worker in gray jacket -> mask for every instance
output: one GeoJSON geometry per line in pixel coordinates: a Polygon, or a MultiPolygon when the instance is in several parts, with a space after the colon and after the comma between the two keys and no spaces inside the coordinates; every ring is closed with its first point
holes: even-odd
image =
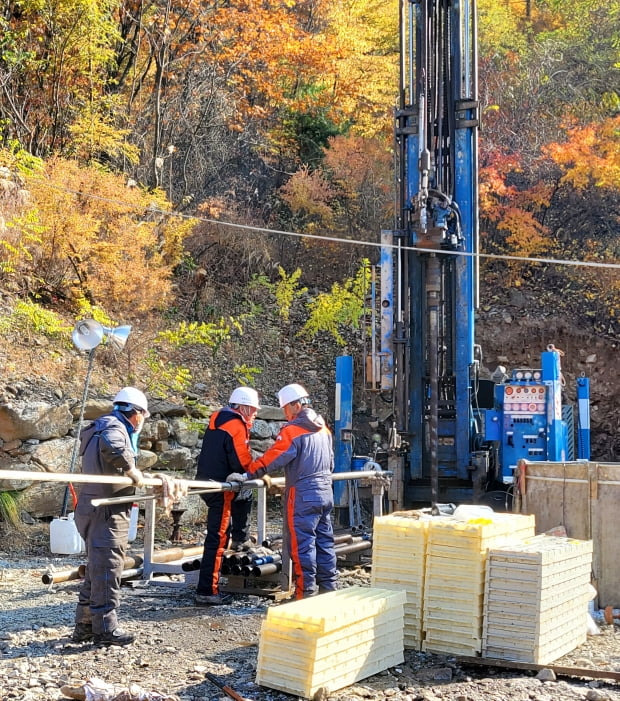
{"type": "Polygon", "coordinates": [[[124,387],[114,398],[113,411],[84,427],[80,434],[80,450],[83,474],[122,476],[130,477],[134,486],[90,483],[82,485],[75,513],[75,523],[86,544],[87,558],[86,572],[80,589],[72,641],[77,642],[93,641],[99,645],[129,645],[135,637],[119,628],[116,609],[119,605],[121,578],[128,541],[130,504],[106,505],[95,507],[91,504],[91,499],[132,495],[143,482],[142,472],[137,469],[138,438],[145,419],[149,416],[147,399],[141,391],[132,387],[124,387]]]}
{"type": "Polygon", "coordinates": [[[323,419],[310,406],[311,401],[306,390],[300,384],[291,384],[282,388],[277,395],[287,421],[276,438],[274,445],[247,467],[245,473],[233,473],[227,477],[227,481],[244,481],[248,478],[262,478],[269,488],[271,480],[268,473],[283,469],[285,475],[284,512],[283,528],[287,554],[292,560],[296,599],[336,590],[337,572],[332,522],[333,497],[331,475],[334,468],[332,436],[323,419]]]}

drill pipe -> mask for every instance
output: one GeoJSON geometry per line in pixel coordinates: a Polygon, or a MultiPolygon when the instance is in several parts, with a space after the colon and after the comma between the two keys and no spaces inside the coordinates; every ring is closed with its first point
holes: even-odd
{"type": "MultiPolygon", "coordinates": [[[[198,555],[202,555],[203,551],[203,546],[195,546],[188,548],[172,548],[159,551],[153,555],[152,561],[156,563],[163,563],[181,559],[188,556],[198,555]]],[[[45,584],[57,583],[82,578],[85,576],[86,564],[80,564],[77,568],[52,573],[48,571],[42,575],[42,582],[45,584]]],[[[140,555],[133,555],[124,557],[124,569],[140,568],[143,564],[143,557],[140,555]]]]}
{"type": "Polygon", "coordinates": [[[120,575],[121,579],[128,579],[135,578],[141,576],[143,572],[143,567],[135,568],[127,569],[123,570],[120,575]]]}
{"type": "Polygon", "coordinates": [[[82,578],[84,573],[80,573],[80,567],[76,567],[76,568],[54,572],[45,572],[42,576],[42,582],[47,585],[55,583],[63,582],[82,578]]]}
{"type": "Polygon", "coordinates": [[[343,534],[334,537],[334,544],[339,544],[344,543],[351,542],[352,538],[353,538],[352,534],[343,534]]]}
{"type": "Polygon", "coordinates": [[[346,544],[335,549],[336,555],[338,556],[355,552],[361,551],[372,548],[372,542],[367,540],[350,544],[346,544]]]}
{"type": "Polygon", "coordinates": [[[265,555],[258,557],[252,559],[251,562],[245,564],[255,566],[259,566],[265,564],[281,562],[281,553],[274,553],[271,555],[265,555]]]}
{"type": "Polygon", "coordinates": [[[251,575],[258,577],[264,576],[276,573],[281,571],[282,566],[282,562],[273,563],[255,566],[251,569],[251,575]]]}
{"type": "Polygon", "coordinates": [[[233,553],[224,556],[224,561],[229,563],[230,565],[235,564],[241,564],[241,560],[246,555],[243,553],[233,553]]]}
{"type": "Polygon", "coordinates": [[[189,572],[198,570],[201,566],[201,559],[195,559],[190,561],[187,561],[181,564],[181,568],[183,572],[189,572]]]}

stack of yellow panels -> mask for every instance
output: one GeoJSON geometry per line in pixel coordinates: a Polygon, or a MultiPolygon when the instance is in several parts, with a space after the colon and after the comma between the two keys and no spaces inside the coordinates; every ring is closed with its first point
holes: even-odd
{"type": "Polygon", "coordinates": [[[304,698],[312,698],[321,687],[332,692],[393,666],[403,662],[403,615],[404,593],[383,589],[360,587],[353,587],[268,609],[260,634],[256,683],[304,698]]]}
{"type": "Polygon", "coordinates": [[[546,665],[586,641],[587,633],[587,609],[590,596],[590,578],[592,559],[592,541],[582,541],[542,535],[514,545],[507,545],[490,550],[487,566],[487,578],[484,605],[483,656],[546,665]]]}
{"type": "Polygon", "coordinates": [[[489,548],[502,544],[507,540],[517,541],[534,536],[534,516],[492,513],[487,517],[461,521],[454,519],[436,519],[429,522],[423,615],[423,649],[427,651],[467,655],[480,654],[482,645],[483,604],[485,589],[486,558],[489,548]]]}
{"type": "Polygon", "coordinates": [[[419,512],[411,512],[396,512],[390,515],[375,518],[373,526],[373,548],[371,586],[402,591],[406,594],[404,609],[404,647],[420,650],[422,635],[422,616],[427,538],[429,518],[421,519],[419,512]]]}

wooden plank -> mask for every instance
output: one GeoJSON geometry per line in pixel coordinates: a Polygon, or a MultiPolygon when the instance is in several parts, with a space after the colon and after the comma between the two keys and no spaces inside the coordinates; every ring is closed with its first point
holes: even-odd
{"type": "Polygon", "coordinates": [[[551,669],[558,676],[564,676],[584,678],[592,678],[607,679],[616,681],[620,681],[620,672],[578,667],[569,667],[550,664],[542,665],[490,658],[463,656],[457,656],[457,662],[464,665],[494,667],[506,669],[536,671],[543,669],[551,669]]]}
{"type": "Polygon", "coordinates": [[[533,514],[536,519],[536,532],[541,533],[560,525],[564,526],[569,537],[580,539],[592,539],[594,544],[592,572],[594,585],[598,592],[598,606],[620,608],[620,541],[616,535],[617,514],[620,509],[620,464],[583,462],[562,463],[534,462],[524,461],[525,476],[521,479],[524,489],[519,508],[520,513],[533,514]]]}
{"type": "Polygon", "coordinates": [[[620,540],[617,533],[618,514],[620,510],[620,485],[612,484],[620,479],[620,464],[600,463],[599,468],[599,482],[598,499],[593,505],[593,521],[596,535],[595,546],[594,572],[598,581],[598,605],[602,608],[610,605],[614,608],[620,608],[620,540]]]}

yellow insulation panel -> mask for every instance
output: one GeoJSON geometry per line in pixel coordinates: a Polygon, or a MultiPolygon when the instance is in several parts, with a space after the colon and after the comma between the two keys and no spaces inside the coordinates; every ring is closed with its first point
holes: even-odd
{"type": "Polygon", "coordinates": [[[256,679],[258,684],[305,698],[311,698],[321,686],[332,692],[403,661],[405,592],[388,589],[353,587],[269,609],[261,628],[256,679]]]}
{"type": "Polygon", "coordinates": [[[550,663],[586,640],[587,630],[587,607],[590,596],[590,579],[592,556],[592,542],[544,535],[531,538],[517,544],[505,545],[489,550],[488,573],[485,595],[482,654],[489,657],[542,664],[550,663]]]}

